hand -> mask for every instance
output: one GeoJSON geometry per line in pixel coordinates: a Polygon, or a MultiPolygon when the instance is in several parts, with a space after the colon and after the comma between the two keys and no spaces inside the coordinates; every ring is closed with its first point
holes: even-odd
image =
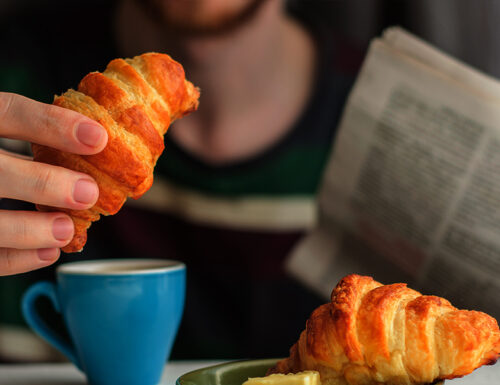
{"type": "MultiPolygon", "coordinates": [[[[49,146],[68,152],[86,155],[100,152],[107,144],[107,133],[99,124],[85,116],[70,110],[37,102],[19,95],[0,92],[0,137],[24,140],[49,146]]],[[[96,202],[99,192],[96,183],[90,176],[60,167],[35,162],[26,157],[0,150],[0,197],[21,200],[51,206],[79,210],[90,208],[96,202]]],[[[58,259],[61,247],[65,246],[72,239],[74,230],[73,223],[69,216],[61,212],[47,212],[0,210],[0,276],[24,272],[50,265],[58,259]]]]}

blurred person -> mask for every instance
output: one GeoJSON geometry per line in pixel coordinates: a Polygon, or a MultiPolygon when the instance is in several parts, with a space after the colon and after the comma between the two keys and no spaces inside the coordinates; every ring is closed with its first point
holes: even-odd
{"type": "MultiPolygon", "coordinates": [[[[297,337],[312,309],[325,300],[285,273],[283,266],[288,254],[316,221],[315,196],[335,135],[335,130],[345,99],[362,57],[359,51],[335,38],[331,30],[347,32],[364,45],[387,25],[401,24],[492,74],[497,51],[478,49],[495,43],[491,36],[466,49],[456,33],[465,35],[495,26],[483,21],[495,19],[484,1],[470,13],[470,4],[461,0],[440,2],[381,1],[360,7],[356,0],[324,2],[299,1],[286,3],[277,0],[215,1],[124,0],[105,3],[90,1],[69,5],[51,1],[0,23],[0,90],[16,94],[0,97],[0,136],[37,141],[78,153],[98,152],[107,139],[96,129],[92,146],[78,141],[78,124],[89,120],[70,111],[61,111],[34,101],[51,103],[51,95],[75,86],[87,72],[104,69],[105,64],[115,57],[130,57],[150,50],[169,53],[184,66],[188,78],[202,90],[199,111],[175,123],[166,137],[166,148],[155,169],[155,183],[150,192],[137,201],[130,201],[116,216],[104,218],[89,229],[89,240],[82,254],[61,255],[61,260],[140,256],[179,259],[188,265],[188,284],[185,314],[172,358],[239,358],[283,356],[297,337]],[[325,28],[323,7],[334,13],[327,15],[332,24],[325,28]],[[461,20],[470,21],[465,29],[461,20]]],[[[54,279],[52,267],[0,279],[0,355],[7,359],[46,359],[47,351],[39,344],[39,355],[24,327],[18,309],[21,292],[33,280],[54,279]]],[[[0,233],[5,234],[6,225],[16,219],[30,218],[23,235],[31,238],[31,247],[48,249],[49,258],[42,262],[34,251],[11,251],[26,244],[9,237],[10,244],[0,243],[3,253],[24,253],[25,258],[3,259],[2,275],[47,266],[59,257],[58,247],[67,240],[52,239],[49,226],[65,215],[16,212],[12,209],[33,210],[33,204],[3,200],[0,205],[11,210],[0,213],[0,233]]],[[[11,172],[0,184],[18,190],[16,198],[31,202],[41,199],[64,200],[83,176],[63,169],[57,180],[58,189],[43,190],[40,176],[47,172],[46,166],[22,163],[3,153],[2,168],[11,172]]],[[[406,281],[375,256],[371,268],[383,269],[394,280],[406,281]]],[[[95,198],[89,186],[86,204],[66,198],[64,205],[91,205],[95,198]]]]}
{"type": "MultiPolygon", "coordinates": [[[[166,52],[183,65],[189,80],[202,89],[199,111],[173,125],[166,137],[166,149],[156,166],[154,187],[138,201],[128,203],[116,216],[105,218],[91,227],[84,252],[61,256],[60,261],[117,257],[149,257],[179,259],[187,264],[188,282],[185,314],[171,358],[239,358],[284,356],[302,328],[310,312],[325,300],[287,275],[282,265],[290,250],[315,221],[315,196],[340,113],[361,55],[332,39],[317,21],[302,14],[292,14],[281,0],[214,1],[128,0],[107,3],[87,1],[69,6],[54,1],[22,14],[22,23],[1,23],[2,45],[0,75],[0,93],[0,136],[40,143],[71,152],[88,154],[100,151],[106,143],[106,133],[86,117],[39,102],[50,102],[50,95],[76,86],[85,73],[102,69],[114,57],[129,57],[148,51],[166,52]]],[[[34,213],[32,204],[3,200],[0,221],[0,274],[15,274],[53,264],[60,256],[59,249],[71,239],[73,229],[64,213],[34,213]]],[[[91,206],[97,198],[96,186],[88,176],[27,161],[11,154],[1,153],[0,195],[18,200],[79,209],[91,206]]],[[[18,306],[21,291],[32,281],[44,278],[54,279],[52,267],[0,279],[2,305],[1,322],[9,327],[0,328],[0,355],[8,359],[27,359],[26,351],[12,352],[12,344],[2,344],[2,332],[11,331],[21,335],[19,311],[5,311],[5,305],[18,306]]],[[[46,357],[42,351],[36,358],[32,351],[31,359],[46,357]]],[[[49,308],[46,317],[55,316],[49,308]]]]}

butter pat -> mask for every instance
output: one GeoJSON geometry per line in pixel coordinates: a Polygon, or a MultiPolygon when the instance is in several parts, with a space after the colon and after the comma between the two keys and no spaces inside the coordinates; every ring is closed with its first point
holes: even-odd
{"type": "Polygon", "coordinates": [[[305,371],[294,374],[274,374],[264,377],[260,377],[250,378],[242,384],[245,385],[321,385],[319,373],[316,371],[305,371]]]}

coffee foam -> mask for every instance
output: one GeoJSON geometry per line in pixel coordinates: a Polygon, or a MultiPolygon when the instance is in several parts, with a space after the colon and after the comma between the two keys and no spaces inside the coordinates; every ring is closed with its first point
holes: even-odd
{"type": "Polygon", "coordinates": [[[171,260],[149,259],[108,259],[106,260],[98,260],[71,262],[60,265],[57,269],[57,273],[68,274],[95,275],[125,275],[138,274],[161,273],[177,270],[185,268],[184,264],[178,261],[171,260]]]}

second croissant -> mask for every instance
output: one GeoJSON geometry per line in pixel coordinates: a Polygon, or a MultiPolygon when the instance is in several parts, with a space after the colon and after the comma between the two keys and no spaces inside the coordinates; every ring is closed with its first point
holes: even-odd
{"type": "Polygon", "coordinates": [[[459,310],[451,305],[445,298],[423,295],[401,283],[383,285],[367,276],[351,275],[342,279],[332,292],[331,302],[321,306],[312,313],[298,341],[290,350],[290,356],[278,363],[269,373],[295,373],[306,370],[319,371],[322,385],[373,385],[377,384],[398,385],[428,384],[445,379],[450,379],[466,375],[482,365],[495,363],[500,354],[500,331],[495,319],[484,313],[476,311],[459,310]]]}

